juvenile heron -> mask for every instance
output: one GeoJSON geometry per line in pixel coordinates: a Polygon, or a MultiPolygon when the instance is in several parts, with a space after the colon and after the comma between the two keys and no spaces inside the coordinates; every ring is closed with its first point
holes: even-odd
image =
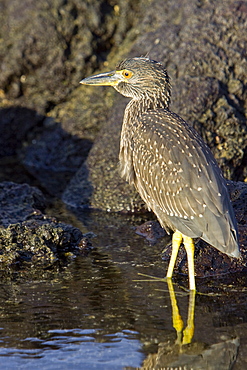
{"type": "Polygon", "coordinates": [[[161,64],[146,57],[137,57],[124,60],[117,66],[115,71],[100,74],[86,78],[79,83],[89,85],[112,86],[122,95],[132,98],[126,107],[123,121],[119,155],[121,174],[129,183],[134,185],[147,205],[156,215],[162,227],[168,232],[173,231],[172,244],[172,253],[166,278],[171,278],[180,245],[183,243],[187,253],[190,290],[195,290],[194,261],[194,238],[200,238],[221,251],[232,257],[239,257],[237,224],[224,179],[213,155],[196,131],[181,118],[169,110],[170,96],[170,87],[169,78],[166,70],[161,64]]]}

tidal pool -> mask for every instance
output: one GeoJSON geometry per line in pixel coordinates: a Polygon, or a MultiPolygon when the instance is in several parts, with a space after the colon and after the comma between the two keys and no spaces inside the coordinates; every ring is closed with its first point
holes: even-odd
{"type": "Polygon", "coordinates": [[[4,281],[0,284],[0,369],[97,369],[101,370],[134,369],[159,369],[180,367],[184,369],[232,369],[241,370],[247,368],[247,321],[246,278],[243,274],[232,277],[227,275],[210,279],[197,279],[198,294],[193,299],[184,288],[188,286],[187,277],[179,275],[174,276],[174,284],[170,286],[163,280],[155,279],[166,275],[167,263],[161,260],[161,253],[167,238],[160,239],[156,245],[152,245],[143,238],[135,233],[134,227],[145,220],[142,216],[113,215],[101,212],[82,212],[76,215],[69,213],[58,214],[58,218],[81,228],[83,232],[91,231],[96,235],[92,239],[93,249],[88,256],[75,258],[68,267],[55,271],[44,271],[42,276],[30,279],[18,276],[4,281]]]}

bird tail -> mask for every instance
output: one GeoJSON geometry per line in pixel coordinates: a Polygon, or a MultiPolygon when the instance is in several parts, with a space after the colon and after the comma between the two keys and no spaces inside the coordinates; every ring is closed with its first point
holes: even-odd
{"type": "Polygon", "coordinates": [[[235,217],[233,210],[229,210],[233,212],[225,214],[225,216],[220,217],[211,213],[209,233],[203,233],[201,238],[222,252],[230,256],[230,257],[234,257],[238,258],[240,256],[239,245],[239,240],[238,236],[237,225],[235,217]]]}

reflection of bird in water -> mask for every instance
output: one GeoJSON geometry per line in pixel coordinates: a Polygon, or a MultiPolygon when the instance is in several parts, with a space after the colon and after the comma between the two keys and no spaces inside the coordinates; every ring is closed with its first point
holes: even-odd
{"type": "Polygon", "coordinates": [[[172,310],[172,314],[173,326],[175,329],[177,333],[177,339],[176,344],[181,345],[187,344],[191,343],[194,333],[194,321],[195,301],[195,294],[196,294],[195,290],[190,290],[189,303],[187,322],[187,326],[184,330],[184,324],[179,312],[175,294],[172,282],[169,278],[167,282],[170,296],[172,310]]]}
{"type": "Polygon", "coordinates": [[[239,345],[239,338],[222,338],[220,342],[210,345],[198,341],[191,343],[194,333],[194,319],[195,299],[196,291],[190,290],[187,323],[187,325],[184,329],[184,324],[178,308],[177,302],[171,279],[167,280],[172,309],[172,314],[173,326],[176,331],[176,339],[175,344],[169,335],[167,340],[158,344],[158,348],[157,353],[153,353],[148,355],[143,362],[141,369],[145,370],[162,369],[179,369],[183,370],[202,369],[215,369],[219,370],[232,369],[237,357],[239,345]]]}
{"type": "Polygon", "coordinates": [[[80,83],[91,85],[107,85],[112,86],[123,95],[132,98],[126,108],[122,128],[119,158],[122,176],[130,183],[134,185],[149,208],[153,210],[162,226],[168,231],[173,230],[172,247],[172,253],[166,277],[171,279],[179,247],[183,243],[187,252],[190,290],[195,290],[194,264],[194,245],[193,238],[201,238],[219,250],[233,257],[239,257],[237,225],[235,217],[230,201],[225,181],[217,164],[211,152],[194,129],[178,116],[169,110],[170,94],[169,78],[166,71],[162,65],[148,58],[140,57],[125,60],[118,65],[115,71],[101,74],[84,79],[80,83]]]}

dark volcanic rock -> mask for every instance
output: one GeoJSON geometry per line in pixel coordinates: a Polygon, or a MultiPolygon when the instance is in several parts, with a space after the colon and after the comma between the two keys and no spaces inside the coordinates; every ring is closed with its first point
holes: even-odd
{"type": "Polygon", "coordinates": [[[119,13],[119,5],[115,7],[118,2],[105,0],[86,1],[76,0],[48,0],[44,2],[33,0],[2,0],[0,6],[1,37],[0,52],[1,67],[0,84],[2,91],[2,97],[6,101],[36,109],[39,112],[44,113],[50,110],[57,104],[63,101],[78,84],[82,75],[89,73],[100,65],[112,46],[121,42],[127,30],[132,26],[134,19],[134,10],[138,8],[138,1],[134,5],[129,1],[120,1],[123,12],[119,13]],[[129,17],[123,14],[129,10],[129,17]]]}
{"type": "Polygon", "coordinates": [[[0,50],[0,105],[3,109],[0,121],[1,134],[0,143],[0,155],[13,155],[24,146],[27,150],[22,158],[25,166],[51,194],[58,196],[64,189],[60,184],[63,174],[56,181],[52,181],[61,170],[61,164],[69,169],[66,175],[67,181],[83,162],[100,127],[100,122],[104,122],[110,105],[100,101],[101,93],[93,93],[89,102],[82,89],[74,91],[82,77],[92,73],[104,63],[111,48],[119,45],[129,30],[139,21],[139,1],[129,1],[95,0],[88,2],[77,0],[48,0],[44,2],[33,0],[3,0],[0,4],[1,37],[0,50]],[[51,126],[57,126],[50,116],[54,117],[60,124],[60,130],[51,130],[51,126]],[[91,100],[95,102],[92,108],[91,100]],[[31,148],[27,147],[31,142],[31,148]],[[49,161],[49,169],[46,168],[49,161]]]}
{"type": "Polygon", "coordinates": [[[12,224],[15,224],[19,222],[25,221],[40,214],[45,209],[46,203],[43,194],[37,188],[31,187],[27,184],[17,184],[9,182],[2,182],[0,185],[0,225],[5,228],[12,224]]]}
{"type": "Polygon", "coordinates": [[[0,262],[3,268],[7,266],[11,266],[19,269],[25,267],[34,265],[44,267],[50,266],[57,262],[61,265],[61,263],[67,263],[74,255],[83,254],[89,249],[90,244],[85,236],[77,228],[59,222],[54,218],[49,218],[42,213],[45,206],[45,201],[41,192],[37,188],[32,188],[26,184],[21,185],[8,182],[0,183],[0,262]]]}
{"type": "MultiPolygon", "coordinates": [[[[1,22],[3,26],[1,32],[3,41],[1,44],[0,53],[2,61],[2,70],[0,81],[7,99],[12,99],[28,106],[34,107],[43,113],[66,97],[73,87],[77,85],[86,65],[86,60],[90,60],[98,46],[96,39],[107,42],[112,35],[114,25],[109,16],[109,25],[107,30],[106,23],[102,22],[103,15],[100,11],[103,1],[95,2],[93,7],[89,6],[84,2],[75,0],[66,2],[60,0],[41,2],[30,0],[20,2],[16,0],[1,1],[1,22]]],[[[109,15],[114,11],[109,4],[109,15]]]]}
{"type": "Polygon", "coordinates": [[[56,261],[61,267],[69,262],[74,256],[86,254],[89,250],[91,245],[86,237],[77,228],[58,222],[54,219],[43,216],[38,219],[38,217],[30,220],[21,222],[16,224],[12,224],[6,228],[0,227],[0,262],[4,269],[6,265],[20,269],[24,267],[40,266],[43,267],[52,266],[56,261]]]}
{"type": "Polygon", "coordinates": [[[19,107],[11,107],[0,110],[0,133],[1,131],[0,140],[0,157],[7,156],[16,155],[18,151],[22,148],[24,140],[27,140],[29,132],[36,126],[38,126],[43,121],[43,116],[39,115],[36,111],[25,108],[19,107]]]}
{"type": "Polygon", "coordinates": [[[52,195],[58,197],[62,194],[70,179],[73,176],[85,159],[92,145],[91,141],[86,139],[82,139],[76,136],[71,135],[62,129],[59,125],[55,125],[55,127],[49,130],[44,131],[40,138],[30,145],[25,149],[22,161],[23,164],[26,168],[35,178],[39,180],[40,185],[52,195]]]}
{"type": "Polygon", "coordinates": [[[160,226],[159,222],[155,221],[146,221],[145,223],[138,226],[136,228],[135,232],[139,235],[145,237],[150,243],[154,243],[157,242],[157,238],[158,239],[165,236],[166,234],[165,230],[160,226]]]}
{"type": "MultiPolygon", "coordinates": [[[[188,332],[189,325],[185,328],[182,328],[177,334],[177,340],[173,342],[171,338],[165,342],[159,343],[157,353],[149,354],[147,358],[143,361],[143,365],[139,368],[140,370],[153,369],[179,369],[183,370],[190,369],[216,369],[220,370],[225,369],[232,369],[236,361],[240,344],[239,338],[227,339],[222,336],[221,341],[214,344],[208,345],[194,341],[188,346],[178,345],[185,336],[186,328],[188,332]],[[181,352],[181,346],[183,349],[181,352]]],[[[178,308],[177,307],[179,319],[182,321],[178,308]]],[[[133,370],[133,368],[128,368],[128,370],[133,370]]]]}

